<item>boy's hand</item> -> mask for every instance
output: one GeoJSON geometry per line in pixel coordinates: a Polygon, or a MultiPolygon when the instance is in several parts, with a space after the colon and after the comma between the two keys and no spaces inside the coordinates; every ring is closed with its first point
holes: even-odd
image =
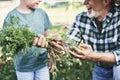
{"type": "Polygon", "coordinates": [[[38,33],[38,38],[37,36],[33,42],[34,47],[35,46],[47,48],[48,46],[48,42],[47,42],[45,37],[43,35],[39,34],[38,33]]]}

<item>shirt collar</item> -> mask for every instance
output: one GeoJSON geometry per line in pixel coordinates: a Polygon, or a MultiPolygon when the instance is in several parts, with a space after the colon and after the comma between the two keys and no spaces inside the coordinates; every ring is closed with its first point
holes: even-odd
{"type": "Polygon", "coordinates": [[[110,23],[112,19],[115,12],[115,10],[116,9],[112,8],[111,9],[103,20],[103,22],[106,21],[104,22],[110,23]]]}

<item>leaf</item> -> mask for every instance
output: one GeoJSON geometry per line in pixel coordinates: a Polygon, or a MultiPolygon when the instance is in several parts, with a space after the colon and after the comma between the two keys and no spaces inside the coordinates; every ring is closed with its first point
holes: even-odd
{"type": "Polygon", "coordinates": [[[0,45],[2,48],[2,52],[5,53],[11,53],[15,54],[21,50],[22,50],[22,49],[26,52],[28,48],[32,46],[32,43],[34,39],[35,35],[36,34],[30,31],[28,26],[27,25],[23,26],[19,25],[19,19],[13,16],[11,18],[11,21],[12,19],[11,23],[8,23],[8,24],[5,29],[4,27],[1,31],[0,29],[0,36],[1,34],[0,39],[0,45]]]}

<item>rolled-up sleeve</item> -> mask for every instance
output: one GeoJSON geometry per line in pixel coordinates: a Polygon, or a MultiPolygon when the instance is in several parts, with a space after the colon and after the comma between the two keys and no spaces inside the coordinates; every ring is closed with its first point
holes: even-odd
{"type": "Polygon", "coordinates": [[[113,51],[113,52],[115,56],[116,64],[119,65],[120,65],[120,50],[115,50],[117,51],[113,51]]]}

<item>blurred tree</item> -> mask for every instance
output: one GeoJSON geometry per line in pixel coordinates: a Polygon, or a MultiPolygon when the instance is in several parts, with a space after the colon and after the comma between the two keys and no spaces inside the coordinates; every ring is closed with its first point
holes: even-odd
{"type": "Polygon", "coordinates": [[[80,8],[78,7],[83,6],[82,2],[84,1],[82,0],[68,0],[69,2],[68,9],[69,7],[74,8],[80,8]]]}

